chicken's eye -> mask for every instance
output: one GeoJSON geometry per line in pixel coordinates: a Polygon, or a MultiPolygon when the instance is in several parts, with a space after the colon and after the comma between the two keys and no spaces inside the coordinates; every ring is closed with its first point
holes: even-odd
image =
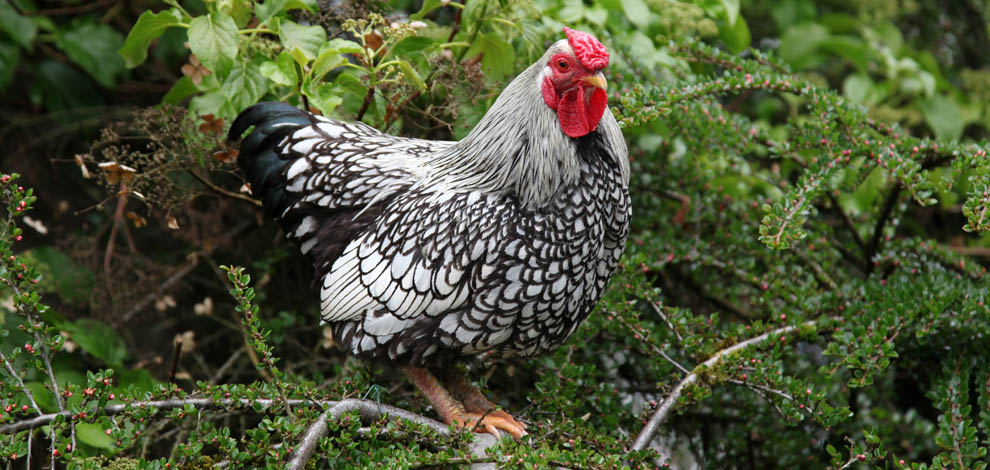
{"type": "Polygon", "coordinates": [[[563,59],[560,59],[557,64],[559,69],[562,70],[567,70],[567,69],[569,65],[567,61],[563,59]]]}

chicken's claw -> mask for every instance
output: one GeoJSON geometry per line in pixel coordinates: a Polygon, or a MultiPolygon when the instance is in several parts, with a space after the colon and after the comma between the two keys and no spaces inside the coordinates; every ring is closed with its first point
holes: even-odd
{"type": "Polygon", "coordinates": [[[492,434],[498,439],[501,437],[499,430],[504,431],[512,435],[515,439],[519,439],[528,434],[525,430],[526,425],[516,420],[509,414],[500,410],[496,410],[486,414],[482,414],[470,412],[464,412],[453,418],[451,421],[454,425],[466,429],[474,430],[477,432],[486,432],[492,434]]]}

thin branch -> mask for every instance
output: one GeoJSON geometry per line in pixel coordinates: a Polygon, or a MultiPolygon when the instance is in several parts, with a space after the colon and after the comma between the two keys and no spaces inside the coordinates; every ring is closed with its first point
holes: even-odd
{"type": "Polygon", "coordinates": [[[877,220],[872,237],[864,254],[865,272],[867,276],[871,275],[874,268],[872,260],[873,256],[878,252],[884,229],[900,196],[901,186],[897,183],[888,195],[884,203],[880,216],[877,220]]]}
{"type": "Polygon", "coordinates": [[[643,339],[641,342],[649,346],[654,353],[660,356],[682,372],[686,374],[690,374],[689,370],[676,361],[655,345],[648,341],[647,342],[644,334],[637,331],[635,327],[620,316],[615,316],[616,321],[623,325],[635,335],[643,339]]]}
{"type": "Polygon", "coordinates": [[[692,373],[680,381],[667,396],[651,417],[647,423],[636,437],[630,449],[634,451],[640,451],[646,448],[661,425],[671,413],[678,400],[686,387],[699,381],[700,373],[714,367],[727,357],[736,352],[762,343],[771,337],[789,333],[802,327],[815,326],[817,321],[810,321],[799,325],[785,327],[773,330],[738,343],[716,353],[709,359],[694,369],[692,373]]]}
{"type": "Polygon", "coordinates": [[[865,255],[866,252],[866,244],[856,227],[854,222],[847,212],[843,210],[838,199],[833,194],[826,192],[827,196],[832,204],[834,210],[840,214],[842,222],[847,230],[851,235],[856,244],[865,255]]]}
{"type": "Polygon", "coordinates": [[[665,323],[668,327],[670,331],[674,334],[678,341],[678,342],[683,343],[683,338],[674,326],[667,316],[659,306],[654,302],[646,301],[652,308],[655,312],[665,323]]]}
{"type": "Polygon", "coordinates": [[[196,172],[194,171],[187,172],[209,189],[221,195],[251,204],[256,207],[263,207],[261,202],[247,195],[226,190],[210,182],[196,172]]]}

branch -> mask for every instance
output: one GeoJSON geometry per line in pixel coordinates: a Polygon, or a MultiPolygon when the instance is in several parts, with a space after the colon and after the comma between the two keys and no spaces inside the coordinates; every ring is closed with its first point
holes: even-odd
{"type": "MultiPolygon", "coordinates": [[[[327,435],[327,422],[331,419],[339,419],[342,415],[356,410],[363,422],[376,421],[384,416],[390,419],[401,419],[426,427],[443,437],[450,437],[451,433],[447,426],[437,421],[403,409],[369,400],[349,399],[338,401],[291,399],[287,403],[292,406],[317,406],[328,408],[305,432],[289,465],[290,470],[302,470],[318,448],[320,440],[327,435]]],[[[243,399],[214,400],[210,398],[186,398],[182,399],[135,401],[123,404],[107,405],[101,412],[108,416],[118,415],[133,409],[154,407],[162,410],[181,409],[190,404],[200,410],[218,409],[239,406],[248,411],[253,411],[253,404],[260,404],[267,408],[279,406],[282,400],[260,399],[255,400],[243,399]]],[[[44,414],[32,418],[0,426],[0,434],[10,434],[26,430],[38,428],[52,423],[59,415],[71,420],[73,413],[68,410],[57,413],[44,414]]],[[[474,439],[469,446],[469,451],[472,456],[480,459],[486,457],[486,450],[498,442],[496,438],[490,434],[475,434],[474,439]]],[[[471,470],[494,470],[495,464],[487,461],[471,465],[471,470]]],[[[97,413],[95,409],[91,409],[86,413],[93,416],[97,413]]]]}
{"type": "MultiPolygon", "coordinates": [[[[680,381],[668,395],[654,413],[648,422],[636,437],[630,449],[632,451],[640,451],[646,448],[661,424],[665,421],[672,411],[686,386],[696,383],[699,379],[700,373],[714,367],[731,354],[762,343],[772,336],[786,334],[806,326],[815,326],[817,321],[810,321],[799,325],[785,327],[773,330],[738,343],[716,353],[709,359],[699,366],[689,375],[680,381]]],[[[830,316],[827,320],[833,320],[830,316]]]]}
{"type": "Polygon", "coordinates": [[[895,184],[885,201],[879,217],[874,228],[873,235],[864,254],[865,270],[866,275],[868,276],[873,273],[874,266],[872,259],[878,251],[886,224],[889,219],[898,200],[900,195],[901,187],[899,184],[895,184]]]}
{"type": "Polygon", "coordinates": [[[244,194],[229,191],[214,184],[203,177],[196,172],[191,170],[187,172],[209,189],[220,195],[251,204],[256,207],[263,207],[261,202],[251,197],[244,194]]]}

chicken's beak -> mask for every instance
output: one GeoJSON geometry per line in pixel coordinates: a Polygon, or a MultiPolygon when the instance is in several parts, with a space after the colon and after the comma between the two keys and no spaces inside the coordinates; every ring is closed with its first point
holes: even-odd
{"type": "Polygon", "coordinates": [[[586,84],[592,86],[599,88],[603,90],[607,90],[607,82],[602,72],[598,72],[594,75],[583,76],[580,80],[586,84]]]}

